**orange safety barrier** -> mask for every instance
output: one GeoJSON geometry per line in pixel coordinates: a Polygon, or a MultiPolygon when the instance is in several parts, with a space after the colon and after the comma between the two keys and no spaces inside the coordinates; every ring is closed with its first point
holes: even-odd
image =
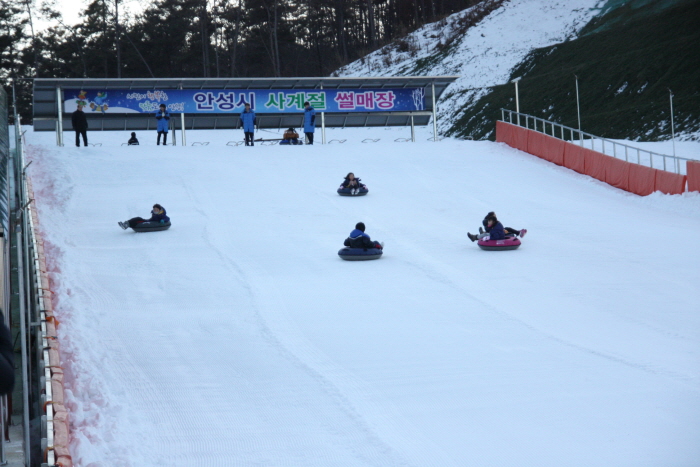
{"type": "Polygon", "coordinates": [[[649,195],[657,190],[667,194],[679,194],[684,192],[687,180],[688,191],[700,191],[700,161],[687,161],[687,176],[680,175],[620,160],[596,151],[582,147],[578,144],[570,143],[534,130],[529,130],[506,122],[496,121],[496,141],[505,143],[512,147],[583,174],[588,175],[617,188],[643,196],[649,195]]]}
{"type": "Polygon", "coordinates": [[[606,178],[606,169],[609,164],[610,156],[588,149],[582,149],[582,153],[584,157],[584,173],[600,181],[605,182],[606,178]]]}
{"type": "Polygon", "coordinates": [[[686,164],[687,169],[687,173],[688,191],[696,191],[700,192],[700,162],[694,161],[687,161],[686,164]]]}
{"type": "Polygon", "coordinates": [[[612,157],[606,169],[605,182],[617,188],[627,191],[629,191],[629,177],[630,163],[612,157]]]}
{"type": "Polygon", "coordinates": [[[528,136],[529,130],[524,128],[501,121],[497,121],[496,134],[496,142],[503,142],[512,147],[522,151],[527,152],[528,136]]]}
{"type": "Polygon", "coordinates": [[[636,164],[630,164],[629,171],[629,191],[636,194],[643,196],[649,195],[655,191],[656,169],[636,164]]]}
{"type": "Polygon", "coordinates": [[[667,194],[682,194],[685,190],[687,177],[684,175],[677,174],[660,170],[657,169],[655,181],[655,190],[667,194]]]}
{"type": "Polygon", "coordinates": [[[578,145],[570,143],[565,143],[564,158],[564,166],[581,174],[585,174],[585,164],[583,152],[584,149],[578,145]]]}
{"type": "MultiPolygon", "coordinates": [[[[72,467],[72,460],[69,449],[70,441],[70,424],[68,412],[64,405],[64,378],[63,369],[60,365],[60,346],[56,336],[56,327],[59,323],[53,314],[53,303],[50,280],[47,272],[46,258],[44,252],[43,238],[37,228],[34,234],[37,245],[37,254],[39,262],[38,278],[42,291],[44,309],[41,311],[46,322],[46,337],[49,347],[48,351],[49,361],[45,363],[51,374],[49,383],[51,387],[52,399],[45,404],[44,411],[49,403],[53,408],[53,446],[47,446],[45,454],[52,450],[55,457],[55,465],[63,467],[72,467]]],[[[27,177],[27,189],[29,197],[33,199],[34,195],[30,179],[27,177]]],[[[31,214],[35,227],[38,227],[38,219],[36,211],[32,209],[31,214]]]]}
{"type": "Polygon", "coordinates": [[[535,131],[529,131],[527,142],[527,152],[538,157],[546,159],[545,155],[546,151],[547,141],[547,137],[545,134],[535,131]]]}

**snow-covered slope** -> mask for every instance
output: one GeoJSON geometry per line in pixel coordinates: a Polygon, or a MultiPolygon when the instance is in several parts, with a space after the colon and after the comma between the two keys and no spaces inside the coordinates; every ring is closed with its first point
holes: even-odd
{"type": "Polygon", "coordinates": [[[242,136],[230,131],[188,132],[189,141],[210,141],[207,147],[155,147],[155,134],[140,135],[143,147],[121,147],[129,133],[89,133],[102,148],[55,148],[53,133],[28,133],[30,167],[55,293],[71,420],[74,428],[73,455],[78,467],[331,466],[693,466],[700,457],[700,268],[700,244],[685,238],[700,230],[700,195],[636,197],[497,143],[451,140],[431,144],[423,128],[417,144],[392,142],[407,129],[331,130],[328,138],[349,139],[345,145],[228,147],[225,142],[242,136]],[[465,237],[493,209],[508,226],[530,229],[519,251],[485,253],[465,237]],[[365,221],[373,238],[387,242],[385,256],[376,262],[342,262],[335,253],[357,221],[365,221]],[[166,232],[143,234],[121,231],[116,221],[147,213],[155,201],[166,206],[174,225],[166,232]],[[334,191],[347,171],[354,171],[371,188],[368,197],[340,198],[334,191]],[[382,137],[377,144],[360,143],[366,136],[382,137]]]}
{"type": "Polygon", "coordinates": [[[450,16],[446,20],[430,24],[409,35],[405,41],[410,50],[405,52],[398,51],[395,45],[389,45],[337,71],[337,76],[457,75],[461,78],[448,88],[438,104],[438,121],[441,132],[448,131],[458,113],[464,111],[463,107],[470,102],[474,102],[489,91],[487,87],[506,83],[511,75],[511,71],[533,49],[552,45],[574,37],[581,28],[600,12],[606,1],[602,0],[508,0],[463,34],[454,35],[464,18],[470,15],[478,6],[450,16]],[[441,51],[439,45],[451,44],[441,51]]]}

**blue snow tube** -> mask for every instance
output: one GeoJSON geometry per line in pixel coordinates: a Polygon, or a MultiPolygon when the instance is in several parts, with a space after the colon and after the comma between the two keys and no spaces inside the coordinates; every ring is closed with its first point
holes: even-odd
{"type": "Polygon", "coordinates": [[[359,192],[354,195],[351,193],[351,189],[349,188],[343,188],[342,185],[339,189],[338,187],[337,193],[342,196],[363,196],[367,194],[368,190],[366,186],[362,186],[359,191],[359,192]]]}
{"type": "Polygon", "coordinates": [[[146,221],[147,222],[142,222],[138,224],[132,228],[135,232],[146,232],[168,230],[171,226],[171,222],[162,223],[158,222],[154,222],[146,221]]]}
{"type": "Polygon", "coordinates": [[[344,247],[338,251],[338,255],[344,260],[349,261],[359,261],[372,260],[381,258],[383,251],[382,249],[374,248],[369,249],[344,247]]]}

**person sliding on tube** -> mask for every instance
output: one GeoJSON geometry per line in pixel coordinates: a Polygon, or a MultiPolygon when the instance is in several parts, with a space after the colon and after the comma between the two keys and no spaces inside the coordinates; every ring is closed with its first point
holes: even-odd
{"type": "Polygon", "coordinates": [[[361,189],[367,187],[361,183],[361,179],[355,177],[352,172],[346,176],[344,181],[341,185],[341,188],[348,189],[348,187],[351,191],[351,195],[354,195],[360,192],[361,189]]]}
{"type": "Polygon", "coordinates": [[[365,224],[359,221],[356,225],[354,230],[350,233],[349,237],[345,240],[344,245],[351,248],[357,248],[370,249],[374,248],[379,249],[383,249],[383,243],[374,241],[372,241],[369,235],[365,233],[365,224]]]}
{"type": "Polygon", "coordinates": [[[123,222],[118,222],[119,226],[123,229],[132,228],[137,225],[144,222],[154,222],[164,224],[170,222],[170,218],[168,217],[164,208],[159,204],[154,204],[151,213],[152,215],[150,219],[144,219],[140,217],[136,217],[123,222]]]}
{"type": "Polygon", "coordinates": [[[478,235],[474,235],[468,232],[468,236],[472,242],[478,240],[484,239],[485,240],[500,240],[506,238],[506,236],[516,237],[517,236],[524,237],[528,233],[526,229],[517,230],[510,227],[503,228],[503,226],[498,220],[494,212],[489,212],[482,222],[484,226],[485,230],[480,227],[478,235]]]}

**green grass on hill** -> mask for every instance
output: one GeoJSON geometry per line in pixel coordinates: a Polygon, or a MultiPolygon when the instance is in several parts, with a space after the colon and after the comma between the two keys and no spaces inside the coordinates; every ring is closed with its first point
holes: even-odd
{"type": "MultiPolygon", "coordinates": [[[[511,78],[522,77],[519,83],[520,108],[522,112],[577,128],[575,78],[578,74],[582,130],[604,137],[647,140],[666,139],[670,137],[670,113],[669,88],[674,92],[674,115],[676,132],[697,133],[700,129],[700,10],[700,0],[632,0],[609,11],[586,26],[577,39],[534,51],[514,69],[511,78]]],[[[497,87],[478,101],[464,107],[447,135],[494,139],[495,122],[500,116],[500,108],[515,109],[513,83],[497,87]]]]}

